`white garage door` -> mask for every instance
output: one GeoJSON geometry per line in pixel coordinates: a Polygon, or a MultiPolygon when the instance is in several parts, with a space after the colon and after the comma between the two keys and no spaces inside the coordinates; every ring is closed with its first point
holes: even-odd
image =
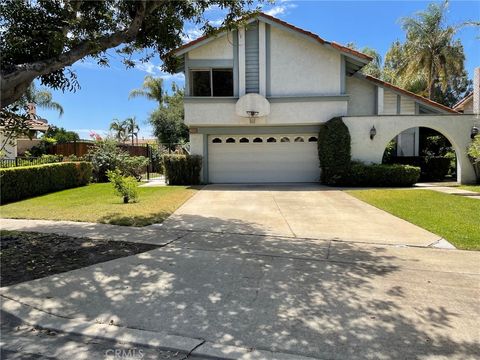
{"type": "Polygon", "coordinates": [[[253,183],[276,182],[318,182],[320,173],[317,146],[317,134],[276,135],[213,135],[208,137],[208,158],[209,182],[216,183],[253,183]]]}

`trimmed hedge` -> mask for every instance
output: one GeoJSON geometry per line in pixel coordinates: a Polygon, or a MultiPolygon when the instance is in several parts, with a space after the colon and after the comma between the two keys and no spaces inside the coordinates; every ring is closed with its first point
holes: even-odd
{"type": "Polygon", "coordinates": [[[200,173],[202,166],[202,157],[198,155],[187,155],[170,154],[162,156],[162,160],[164,169],[165,177],[169,185],[195,185],[200,184],[200,173]]]}
{"type": "Polygon", "coordinates": [[[443,156],[413,156],[403,157],[401,156],[392,158],[390,163],[396,164],[409,165],[420,167],[421,171],[421,180],[431,181],[432,180],[443,180],[448,173],[450,168],[451,160],[450,158],[443,156]]]}
{"type": "Polygon", "coordinates": [[[65,162],[63,163],[57,163],[41,165],[1,169],[0,170],[0,203],[2,204],[65,189],[86,185],[90,180],[92,176],[92,167],[91,163],[85,162],[65,162]]]}
{"type": "Polygon", "coordinates": [[[337,185],[342,183],[342,180],[349,171],[351,160],[351,137],[347,126],[345,125],[340,117],[336,117],[321,125],[318,138],[318,151],[321,170],[321,182],[328,185],[337,185]]]}
{"type": "Polygon", "coordinates": [[[411,186],[417,182],[420,177],[420,168],[408,165],[392,164],[394,165],[380,164],[373,164],[369,165],[354,162],[351,165],[348,176],[344,179],[344,184],[350,186],[366,186],[389,187],[406,187],[411,186]]]}

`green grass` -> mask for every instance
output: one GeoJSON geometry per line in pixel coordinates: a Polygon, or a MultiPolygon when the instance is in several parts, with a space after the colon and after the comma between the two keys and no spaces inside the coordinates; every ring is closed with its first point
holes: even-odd
{"type": "Polygon", "coordinates": [[[461,185],[457,187],[457,188],[474,192],[480,192],[480,185],[461,185]]]}
{"type": "Polygon", "coordinates": [[[131,226],[143,226],[163,221],[198,190],[197,189],[183,186],[145,187],[139,187],[139,202],[124,204],[121,197],[115,195],[111,184],[105,183],[103,184],[91,184],[87,186],[65,190],[1,206],[0,211],[0,216],[4,218],[19,218],[95,222],[131,226]]]}
{"type": "Polygon", "coordinates": [[[474,199],[427,190],[351,190],[347,193],[359,199],[443,237],[459,249],[480,250],[480,200],[474,199]]]}

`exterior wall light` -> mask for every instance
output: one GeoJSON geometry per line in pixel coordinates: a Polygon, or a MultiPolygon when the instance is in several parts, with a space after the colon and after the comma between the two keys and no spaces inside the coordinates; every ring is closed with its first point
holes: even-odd
{"type": "Polygon", "coordinates": [[[370,130],[370,139],[373,140],[377,133],[377,131],[375,127],[376,126],[372,126],[372,128],[370,130]]]}
{"type": "Polygon", "coordinates": [[[470,135],[471,139],[474,139],[476,135],[478,135],[480,131],[479,130],[476,126],[472,126],[471,130],[471,134],[470,135]]]}

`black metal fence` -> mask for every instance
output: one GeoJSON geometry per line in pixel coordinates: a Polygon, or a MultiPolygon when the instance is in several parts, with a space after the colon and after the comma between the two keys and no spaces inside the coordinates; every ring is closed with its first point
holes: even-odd
{"type": "Polygon", "coordinates": [[[39,165],[58,162],[62,161],[61,157],[57,158],[47,157],[17,157],[13,159],[0,159],[0,168],[7,168],[24,166],[39,165]]]}

